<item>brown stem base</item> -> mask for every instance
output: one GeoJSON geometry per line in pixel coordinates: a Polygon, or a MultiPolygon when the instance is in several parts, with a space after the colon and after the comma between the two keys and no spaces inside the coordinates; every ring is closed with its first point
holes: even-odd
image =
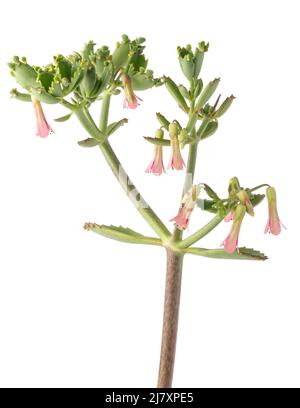
{"type": "Polygon", "coordinates": [[[167,250],[167,271],[166,276],[165,299],[164,310],[163,327],[161,351],[159,374],[157,388],[171,388],[172,386],[173,375],[175,359],[178,324],[180,303],[181,285],[183,260],[183,256],[170,250],[167,250]]]}

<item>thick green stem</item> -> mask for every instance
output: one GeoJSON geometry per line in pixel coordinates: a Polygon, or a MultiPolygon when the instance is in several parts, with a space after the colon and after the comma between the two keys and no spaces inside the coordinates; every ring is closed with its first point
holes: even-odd
{"type": "MultiPolygon", "coordinates": [[[[119,183],[133,204],[149,225],[157,234],[161,239],[165,243],[171,240],[171,234],[164,224],[144,199],[133,183],[132,183],[108,141],[106,141],[99,146],[108,164],[119,183]]],[[[103,100],[102,109],[100,119],[100,129],[104,134],[107,127],[110,103],[110,95],[106,95],[103,100]]]]}
{"type": "Polygon", "coordinates": [[[197,242],[201,239],[208,234],[221,223],[224,218],[219,216],[220,215],[216,215],[211,221],[195,233],[189,237],[179,243],[178,246],[180,248],[187,248],[197,242]]]}
{"type": "Polygon", "coordinates": [[[82,110],[76,110],[75,113],[77,117],[81,124],[84,128],[89,134],[91,136],[97,140],[99,141],[103,141],[104,140],[104,136],[102,132],[98,129],[96,125],[90,116],[89,112],[85,109],[80,109],[82,110]]]}
{"type": "Polygon", "coordinates": [[[185,182],[184,181],[183,195],[188,192],[191,188],[193,184],[194,180],[196,164],[198,147],[198,143],[190,146],[189,154],[188,159],[186,171],[185,182]]]}
{"type": "Polygon", "coordinates": [[[104,96],[102,104],[101,114],[100,115],[99,128],[102,133],[105,134],[106,132],[107,127],[108,123],[109,111],[110,105],[111,95],[107,94],[109,95],[104,96]]]}
{"type": "Polygon", "coordinates": [[[141,195],[133,183],[132,183],[110,145],[108,141],[107,141],[99,146],[107,162],[121,186],[122,187],[133,204],[149,225],[157,234],[165,244],[171,239],[171,234],[164,224],[146,202],[141,195]]]}

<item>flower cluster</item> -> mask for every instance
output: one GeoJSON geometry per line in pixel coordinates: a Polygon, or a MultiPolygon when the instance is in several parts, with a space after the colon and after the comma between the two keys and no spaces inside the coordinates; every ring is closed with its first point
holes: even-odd
{"type": "Polygon", "coordinates": [[[169,162],[167,168],[175,170],[183,170],[185,167],[185,163],[181,153],[181,150],[179,136],[179,126],[174,122],[168,126],[170,140],[164,140],[164,133],[163,129],[158,129],[155,135],[155,139],[147,138],[147,139],[152,141],[155,145],[154,150],[154,157],[149,165],[146,170],[147,173],[152,173],[155,175],[160,175],[165,172],[165,169],[163,161],[163,146],[171,146],[171,153],[169,162]]]}
{"type": "MultiPolygon", "coordinates": [[[[124,106],[133,109],[137,108],[141,99],[135,95],[135,91],[143,91],[161,84],[161,80],[153,78],[153,71],[147,69],[148,62],[144,55],[144,37],[131,40],[124,34],[121,42],[117,43],[115,50],[111,53],[107,45],[95,50],[95,43],[91,41],[85,44],[82,52],[76,52],[68,56],[56,55],[51,63],[43,67],[29,65],[26,58],[14,57],[12,61],[8,64],[17,82],[27,93],[22,93],[15,89],[11,90],[11,96],[22,101],[32,102],[36,113],[37,121],[37,134],[41,137],[46,137],[53,132],[47,121],[41,104],[61,104],[72,110],[87,108],[93,103],[102,98],[104,94],[116,95],[124,90],[124,106]]],[[[71,116],[67,116],[58,121],[66,120],[71,116]]]]}
{"type": "MultiPolygon", "coordinates": [[[[86,43],[82,51],[65,56],[59,54],[54,57],[52,62],[43,67],[29,65],[26,58],[16,57],[8,64],[17,83],[24,89],[24,94],[13,88],[11,95],[18,100],[33,103],[37,124],[37,135],[45,139],[53,131],[44,114],[42,104],[60,104],[69,110],[68,114],[55,121],[62,122],[75,115],[89,135],[88,139],[78,142],[83,147],[100,147],[114,173],[120,164],[109,144],[108,139],[113,133],[127,122],[127,118],[108,124],[108,117],[111,96],[124,93],[123,107],[135,110],[142,100],[136,93],[164,84],[167,90],[187,119],[184,125],[177,120],[170,121],[160,113],[156,115],[160,126],[153,137],[144,137],[147,141],[154,145],[154,155],[145,172],[160,176],[168,169],[181,171],[187,167],[183,196],[178,214],[170,220],[175,223],[176,228],[173,236],[152,209],[141,213],[160,238],[165,247],[171,242],[183,246],[182,231],[187,229],[194,209],[198,207],[215,214],[215,219],[187,240],[188,244],[184,250],[210,232],[221,221],[232,222],[229,234],[222,244],[222,254],[236,254],[232,257],[237,258],[239,236],[245,215],[254,216],[254,208],[264,199],[265,195],[253,193],[260,188],[267,187],[266,195],[268,201],[269,215],[265,231],[275,235],[280,234],[282,225],[278,215],[276,193],[274,188],[265,184],[252,188],[242,188],[237,178],[232,178],[229,183],[228,196],[222,200],[208,184],[195,184],[194,181],[198,144],[213,135],[219,127],[219,120],[228,110],[235,99],[233,95],[227,97],[221,102],[221,95],[214,97],[221,78],[212,79],[205,87],[200,75],[205,55],[210,45],[201,41],[194,50],[189,44],[185,47],[178,47],[178,60],[182,71],[190,86],[176,84],[168,75],[158,79],[154,78],[153,71],[148,69],[148,62],[144,54],[144,38],[140,37],[132,41],[125,34],[112,52],[106,45],[96,49],[93,41],[86,43]],[[103,101],[99,127],[95,122],[90,112],[91,105],[97,101],[103,101]],[[181,152],[185,147],[189,147],[189,157],[186,165],[181,152]],[[164,152],[166,148],[170,149],[170,158],[166,167],[164,163],[164,152]],[[208,199],[199,199],[201,191],[206,193],[208,199]],[[169,135],[165,139],[165,132],[169,135]]],[[[134,235],[131,230],[118,230],[124,240],[124,235],[130,235],[130,240],[138,241],[143,239],[141,234],[134,235]]],[[[140,201],[146,204],[139,193],[140,201]]]]}
{"type": "MultiPolygon", "coordinates": [[[[247,213],[251,216],[254,216],[254,205],[257,205],[261,201],[264,196],[257,195],[253,195],[250,190],[241,189],[233,197],[232,190],[230,193],[231,196],[228,200],[227,205],[222,209],[228,213],[222,217],[225,222],[233,222],[228,237],[221,243],[227,253],[231,254],[238,250],[239,235],[244,218],[247,213]]],[[[184,195],[179,213],[170,221],[175,221],[176,227],[181,230],[185,230],[188,226],[191,215],[197,203],[197,199],[200,193],[202,188],[216,197],[215,193],[206,185],[194,185],[191,190],[184,195]]],[[[266,194],[268,202],[268,208],[269,218],[265,229],[265,233],[269,232],[274,235],[279,235],[283,225],[280,220],[278,214],[275,188],[269,186],[266,190],[266,194]]],[[[231,180],[231,186],[237,180],[236,178],[231,180]]]]}

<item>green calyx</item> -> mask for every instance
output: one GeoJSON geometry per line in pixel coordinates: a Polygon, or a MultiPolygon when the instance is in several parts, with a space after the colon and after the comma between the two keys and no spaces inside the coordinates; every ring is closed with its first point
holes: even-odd
{"type": "Polygon", "coordinates": [[[193,52],[191,45],[187,45],[186,47],[177,47],[179,62],[183,73],[189,81],[197,80],[201,70],[203,62],[205,52],[208,51],[209,44],[201,41],[193,52]]]}
{"type": "Polygon", "coordinates": [[[170,123],[169,127],[168,131],[169,129],[169,134],[171,139],[177,139],[179,135],[180,130],[177,123],[175,122],[171,122],[173,123],[170,123]]]}
{"type": "Polygon", "coordinates": [[[123,35],[122,42],[118,43],[112,55],[112,62],[115,72],[123,71],[131,78],[133,90],[138,91],[143,91],[158,85],[161,84],[161,80],[153,78],[153,71],[147,70],[148,62],[144,54],[145,45],[143,45],[145,40],[142,36],[131,41],[127,35],[123,35]]]}
{"type": "Polygon", "coordinates": [[[276,195],[276,191],[274,187],[269,187],[266,189],[266,193],[267,199],[270,205],[271,204],[276,204],[277,199],[276,195]]]}

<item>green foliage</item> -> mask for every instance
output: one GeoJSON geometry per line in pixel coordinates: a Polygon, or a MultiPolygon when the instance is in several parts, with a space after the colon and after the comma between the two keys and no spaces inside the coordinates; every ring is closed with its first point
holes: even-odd
{"type": "Polygon", "coordinates": [[[147,237],[129,228],[125,228],[121,226],[117,227],[113,226],[100,225],[92,223],[87,223],[84,228],[89,231],[96,233],[108,238],[127,243],[136,244],[162,245],[159,239],[147,237]]]}
{"type": "Polygon", "coordinates": [[[264,261],[268,259],[266,255],[256,250],[243,247],[238,249],[239,250],[231,254],[227,253],[224,249],[212,249],[194,248],[192,247],[185,250],[186,253],[205,257],[218,259],[235,260],[251,260],[264,261]]]}

